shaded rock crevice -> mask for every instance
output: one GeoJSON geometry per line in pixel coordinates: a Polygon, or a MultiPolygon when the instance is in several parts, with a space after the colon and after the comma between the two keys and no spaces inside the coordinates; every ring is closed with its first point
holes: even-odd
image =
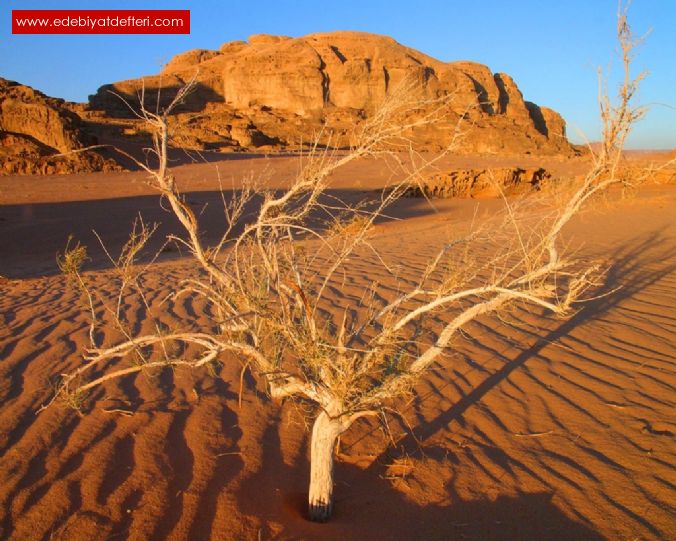
{"type": "Polygon", "coordinates": [[[537,131],[541,133],[543,136],[548,137],[549,133],[546,122],[543,115],[541,108],[533,102],[526,101],[525,104],[527,108],[534,125],[537,131]]]}

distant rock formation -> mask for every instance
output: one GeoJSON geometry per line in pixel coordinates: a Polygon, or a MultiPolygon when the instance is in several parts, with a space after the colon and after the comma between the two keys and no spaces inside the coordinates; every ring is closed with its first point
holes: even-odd
{"type": "MultiPolygon", "coordinates": [[[[358,32],[314,33],[301,38],[261,35],[251,36],[247,42],[239,41],[226,43],[217,51],[197,49],[175,56],[158,75],[106,85],[90,96],[89,107],[116,118],[132,117],[129,109],[114,93],[138,104],[138,92],[144,84],[147,104],[167,105],[180,87],[197,74],[197,90],[185,99],[176,118],[176,136],[186,146],[204,149],[227,149],[294,148],[320,130],[334,146],[348,145],[355,127],[368,118],[402,81],[416,81],[419,101],[429,101],[448,96],[451,101],[450,109],[440,122],[416,130],[410,135],[420,147],[431,150],[446,147],[455,133],[455,128],[461,118],[463,135],[458,144],[458,151],[499,154],[573,154],[574,150],[566,138],[564,121],[556,111],[525,101],[512,77],[502,73],[494,74],[485,66],[471,62],[442,62],[400,44],[388,37],[358,32]]],[[[423,107],[411,115],[426,113],[423,107]]]]}
{"type": "Polygon", "coordinates": [[[146,128],[132,113],[127,103],[137,106],[143,88],[146,106],[153,108],[166,106],[186,82],[196,76],[196,90],[185,98],[171,119],[174,146],[190,149],[228,151],[250,150],[261,151],[296,150],[321,133],[320,143],[338,148],[350,146],[357,128],[403,83],[411,84],[414,104],[405,120],[412,122],[428,114],[443,100],[449,104],[435,122],[414,128],[404,135],[421,150],[435,151],[446,147],[461,130],[454,149],[455,153],[569,155],[580,153],[567,141],[564,120],[554,111],[525,100],[513,79],[505,73],[493,74],[486,66],[468,61],[442,62],[402,45],[388,37],[358,32],[317,33],[299,38],[264,35],[251,36],[248,41],[227,42],[218,50],[195,49],[175,56],[158,75],[102,86],[84,106],[51,98],[27,86],[0,78],[0,174],[58,173],[120,169],[117,164],[102,153],[89,151],[73,153],[100,140],[119,145],[144,146],[150,142],[146,128]]]}
{"type": "Polygon", "coordinates": [[[456,197],[493,197],[501,194],[510,195],[538,189],[544,181],[549,180],[552,176],[545,168],[532,168],[506,167],[504,168],[482,169],[463,169],[448,171],[431,175],[418,184],[413,184],[406,190],[405,195],[411,197],[447,198],[456,197]]]}
{"type": "Polygon", "coordinates": [[[88,151],[60,156],[58,154],[79,150],[92,143],[83,133],[79,116],[67,108],[64,101],[49,97],[27,86],[0,78],[0,174],[43,174],[120,169],[115,162],[96,153],[88,151]]]}

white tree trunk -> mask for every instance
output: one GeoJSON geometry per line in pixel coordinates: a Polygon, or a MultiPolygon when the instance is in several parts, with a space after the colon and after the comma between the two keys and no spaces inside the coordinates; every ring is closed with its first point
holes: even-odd
{"type": "Polygon", "coordinates": [[[311,469],[309,493],[309,504],[308,513],[310,520],[317,522],[325,522],[331,517],[333,505],[333,470],[334,452],[338,436],[347,429],[343,421],[329,417],[326,411],[322,411],[314,422],[311,441],[311,469]]]}

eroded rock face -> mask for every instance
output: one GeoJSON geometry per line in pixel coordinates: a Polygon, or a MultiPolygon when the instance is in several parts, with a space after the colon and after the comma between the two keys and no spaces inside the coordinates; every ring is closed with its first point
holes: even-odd
{"type": "Polygon", "coordinates": [[[218,52],[204,49],[195,49],[179,54],[175,56],[163,67],[162,72],[170,73],[175,71],[179,71],[192,68],[218,55],[218,52]]]}
{"type": "Polygon", "coordinates": [[[65,107],[64,101],[49,97],[27,86],[0,78],[0,174],[40,174],[108,170],[119,168],[115,163],[94,152],[81,152],[64,156],[56,155],[81,149],[93,142],[82,133],[80,119],[77,114],[65,107]]]}
{"type": "Polygon", "coordinates": [[[36,174],[62,174],[82,172],[107,171],[117,171],[122,169],[117,163],[94,152],[86,152],[68,155],[55,155],[50,148],[43,145],[32,137],[0,131],[0,175],[8,175],[17,174],[21,175],[36,174]]]}
{"type": "Polygon", "coordinates": [[[78,136],[78,127],[79,121],[78,116],[62,107],[62,101],[48,97],[30,87],[0,78],[0,130],[30,137],[48,147],[60,152],[66,152],[80,147],[78,136]]]}
{"type": "Polygon", "coordinates": [[[322,57],[307,43],[300,40],[287,40],[273,44],[255,42],[249,47],[223,60],[223,91],[225,102],[236,109],[246,109],[257,106],[264,106],[287,111],[294,114],[303,115],[322,108],[325,102],[326,83],[322,68],[322,57]]]}
{"type": "MultiPolygon", "coordinates": [[[[463,134],[458,151],[505,154],[510,153],[572,154],[573,150],[565,137],[565,122],[556,112],[525,101],[514,80],[505,73],[494,74],[485,66],[468,61],[442,62],[400,44],[388,37],[358,32],[313,33],[299,38],[263,35],[251,36],[249,40],[226,43],[217,51],[195,50],[177,56],[164,67],[162,75],[144,78],[147,103],[156,103],[158,90],[162,85],[159,102],[166,105],[185,82],[197,76],[197,90],[185,100],[178,112],[184,114],[210,112],[201,118],[206,130],[217,131],[210,118],[227,114],[246,120],[235,127],[217,126],[225,139],[248,142],[241,147],[253,148],[256,140],[267,146],[272,140],[279,147],[292,147],[321,129],[324,134],[332,133],[332,144],[347,145],[353,129],[370,116],[384,100],[405,83],[413,88],[413,98],[420,103],[447,98],[451,106],[438,123],[417,130],[410,135],[422,147],[433,150],[448,146],[460,121],[463,134]],[[264,136],[251,137],[241,134],[242,126],[264,136]]],[[[127,107],[108,91],[113,91],[137,104],[141,80],[129,80],[107,85],[90,98],[90,106],[114,116],[130,116],[127,107]]],[[[430,106],[421,106],[411,116],[427,114],[430,106]]]]}
{"type": "Polygon", "coordinates": [[[462,169],[443,172],[432,175],[425,179],[420,184],[410,185],[405,194],[410,197],[448,198],[455,197],[493,197],[502,194],[509,195],[526,192],[537,188],[545,181],[551,178],[551,174],[544,168],[535,168],[505,167],[507,168],[479,169],[462,169]]]}

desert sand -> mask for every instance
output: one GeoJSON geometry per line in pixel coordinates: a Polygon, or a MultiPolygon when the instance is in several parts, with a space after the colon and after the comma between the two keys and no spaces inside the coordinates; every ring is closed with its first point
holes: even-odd
{"type": "MultiPolygon", "coordinates": [[[[308,480],[308,432],[302,410],[291,404],[275,405],[251,377],[245,377],[241,407],[238,403],[240,362],[228,357],[213,378],[207,371],[169,370],[111,381],[91,394],[82,417],[58,405],[36,415],[36,411],[50,396],[53,376],[79,366],[89,324],[78,292],[56,271],[55,256],[71,234],[89,246],[90,260],[86,278],[93,287],[114,291],[114,278],[91,230],[95,229],[114,252],[124,241],[138,212],[148,221],[162,221],[161,232],[175,230],[175,224],[138,172],[0,178],[0,496],[0,538],[15,540],[62,540],[417,539],[676,539],[675,349],[676,309],[676,192],[673,186],[645,186],[629,199],[618,196],[579,215],[564,233],[580,258],[604,260],[609,272],[597,298],[582,304],[572,318],[561,320],[521,306],[500,320],[479,320],[418,386],[418,399],[398,405],[404,416],[389,418],[389,432],[374,420],[362,420],[344,435],[337,458],[335,517],[327,524],[313,524],[304,518],[308,480]]],[[[488,219],[504,204],[496,199],[424,199],[404,198],[372,232],[370,242],[387,258],[412,276],[453,232],[467,228],[474,215],[488,219]]],[[[263,158],[241,155],[216,163],[177,166],[178,181],[192,203],[202,209],[208,235],[222,215],[215,166],[226,189],[236,189],[241,176],[252,171],[283,187],[299,165],[296,157],[263,158]]],[[[335,177],[332,190],[349,200],[381,188],[391,180],[388,170],[375,161],[361,161],[335,177]]],[[[190,262],[172,250],[152,265],[144,280],[154,307],[168,292],[172,279],[190,273],[190,262]]],[[[188,301],[163,307],[161,320],[169,326],[179,318],[203,318],[198,306],[188,301]]],[[[510,158],[449,158],[445,166],[509,166],[510,158]]],[[[585,169],[585,162],[550,159],[544,165],[556,174],[575,176],[585,169]]],[[[124,303],[124,314],[144,329],[144,308],[130,296],[124,303]]],[[[365,281],[377,279],[375,262],[366,255],[354,263],[365,281]]],[[[336,306],[349,301],[351,284],[332,291],[336,306]]],[[[543,162],[529,157],[518,162],[537,166],[543,162]]]]}

